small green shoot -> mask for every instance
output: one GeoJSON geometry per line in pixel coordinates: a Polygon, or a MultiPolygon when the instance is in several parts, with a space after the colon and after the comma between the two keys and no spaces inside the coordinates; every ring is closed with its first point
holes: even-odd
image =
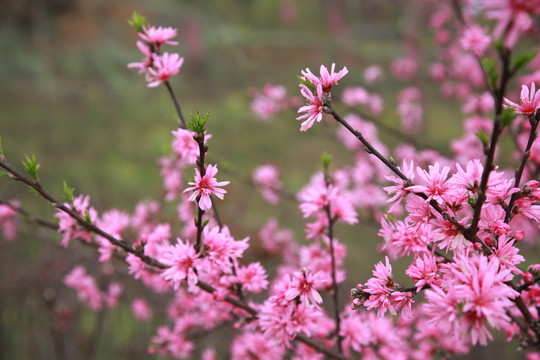
{"type": "Polygon", "coordinates": [[[188,129],[200,136],[203,135],[206,130],[206,122],[209,116],[210,116],[210,112],[207,113],[204,117],[205,118],[201,118],[200,114],[197,110],[196,115],[190,114],[191,120],[187,124],[188,129]]]}
{"type": "Polygon", "coordinates": [[[516,56],[516,57],[513,62],[512,71],[516,72],[527,66],[537,55],[538,53],[538,49],[534,49],[526,53],[516,56]]]}
{"type": "Polygon", "coordinates": [[[64,199],[70,204],[74,203],[73,202],[74,190],[74,188],[70,188],[65,181],[63,181],[63,185],[64,199]]]}
{"type": "Polygon", "coordinates": [[[142,28],[147,26],[147,22],[146,18],[142,15],[135,12],[134,11],[130,19],[128,20],[128,24],[132,27],[138,32],[141,33],[145,30],[142,28]]]}
{"type": "Polygon", "coordinates": [[[22,162],[25,169],[25,170],[29,176],[30,175],[34,182],[39,182],[37,173],[40,167],[40,166],[37,162],[35,155],[33,155],[30,158],[27,154],[25,157],[25,161],[22,162]]]}
{"type": "Polygon", "coordinates": [[[483,69],[487,75],[489,80],[490,85],[494,88],[496,88],[497,83],[498,75],[495,64],[495,60],[491,58],[484,58],[481,60],[481,64],[483,69]]]}
{"type": "Polygon", "coordinates": [[[328,173],[330,165],[331,165],[332,157],[332,156],[325,151],[322,156],[322,160],[324,172],[327,173],[328,173]]]}
{"type": "Polygon", "coordinates": [[[513,121],[517,116],[517,115],[513,108],[509,107],[504,109],[503,108],[501,115],[501,122],[503,127],[507,127],[511,125],[513,121]]]}

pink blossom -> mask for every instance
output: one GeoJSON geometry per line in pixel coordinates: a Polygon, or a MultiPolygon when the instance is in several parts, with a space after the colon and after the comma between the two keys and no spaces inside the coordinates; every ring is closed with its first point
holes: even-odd
{"type": "Polygon", "coordinates": [[[106,305],[111,308],[116,306],[118,303],[120,299],[120,297],[123,291],[123,287],[124,286],[119,283],[116,282],[109,284],[109,288],[107,293],[103,294],[103,299],[106,305]]]}
{"type": "Polygon", "coordinates": [[[373,84],[379,80],[381,78],[382,74],[382,70],[380,66],[378,65],[371,65],[366,68],[363,73],[364,79],[368,84],[373,84]]]}
{"type": "Polygon", "coordinates": [[[313,126],[315,121],[320,122],[323,117],[323,101],[324,95],[322,85],[317,85],[316,90],[316,96],[309,88],[302,84],[300,84],[301,94],[308,100],[308,104],[299,108],[298,113],[306,112],[304,114],[296,118],[298,120],[307,119],[302,122],[300,130],[305,131],[313,126]]]}
{"type": "Polygon", "coordinates": [[[72,271],[64,277],[63,281],[65,285],[76,290],[79,301],[84,303],[95,311],[100,311],[102,307],[102,303],[104,296],[100,291],[97,285],[95,278],[87,274],[85,268],[80,265],[72,269],[72,271]]]}
{"type": "Polygon", "coordinates": [[[401,255],[408,255],[412,252],[417,254],[427,251],[427,246],[431,239],[428,235],[425,227],[413,225],[402,221],[390,222],[383,218],[381,219],[381,227],[378,234],[381,238],[382,236],[385,242],[382,249],[394,259],[401,255]]]}
{"type": "Polygon", "coordinates": [[[272,339],[259,332],[245,332],[234,339],[231,346],[231,356],[235,359],[250,359],[255,358],[273,360],[278,360],[282,359],[285,353],[285,348],[282,346],[276,346],[275,341],[272,339]]]}
{"type": "Polygon", "coordinates": [[[232,271],[231,259],[235,261],[243,256],[244,251],[248,248],[249,244],[248,245],[249,238],[237,241],[231,236],[228,227],[225,226],[221,228],[218,226],[212,227],[207,225],[203,231],[203,238],[206,249],[205,249],[209,259],[221,269],[227,272],[232,271]]]}
{"type": "Polygon", "coordinates": [[[170,27],[164,27],[160,26],[156,28],[157,27],[152,26],[148,28],[143,26],[143,33],[139,33],[140,38],[148,43],[153,44],[158,51],[163,44],[173,45],[178,45],[178,41],[172,41],[173,38],[177,36],[177,29],[170,27]]]}
{"type": "Polygon", "coordinates": [[[274,115],[280,112],[287,110],[289,107],[297,105],[299,99],[295,97],[287,97],[287,90],[281,85],[266,84],[262,89],[261,92],[257,92],[257,90],[253,90],[255,93],[254,97],[251,103],[251,107],[256,116],[261,119],[267,121],[271,120],[274,115]]]}
{"type": "MultiPolygon", "coordinates": [[[[91,233],[80,226],[77,221],[68,214],[60,210],[54,215],[58,220],[58,232],[63,233],[64,235],[61,244],[63,247],[67,247],[72,239],[79,238],[89,242],[91,241],[91,233]]],[[[73,210],[84,218],[88,217],[91,223],[95,223],[98,218],[98,213],[93,207],[89,207],[90,197],[81,195],[74,198],[72,204],[64,203],[65,206],[73,210]]]]}
{"type": "Polygon", "coordinates": [[[343,339],[344,354],[349,357],[351,356],[350,351],[351,349],[359,353],[361,353],[362,346],[372,343],[375,339],[368,324],[364,322],[362,318],[358,316],[358,312],[352,312],[350,311],[346,313],[347,316],[342,319],[341,324],[340,335],[343,339]]]}
{"type": "Polygon", "coordinates": [[[361,87],[347,87],[343,90],[342,97],[342,101],[345,105],[350,106],[367,105],[370,99],[370,95],[367,90],[361,87]]]}
{"type": "Polygon", "coordinates": [[[482,0],[480,6],[486,10],[486,17],[489,19],[496,19],[497,23],[493,31],[494,38],[501,38],[504,34],[504,45],[508,48],[513,48],[518,39],[520,34],[532,27],[533,23],[531,16],[540,13],[540,3],[536,0],[523,1],[521,0],[482,0]]]}
{"type": "Polygon", "coordinates": [[[237,270],[236,280],[241,284],[242,284],[242,288],[254,293],[259,293],[268,287],[267,275],[264,269],[259,262],[249,264],[246,268],[245,266],[240,266],[237,270]]]}
{"type": "Polygon", "coordinates": [[[182,280],[187,280],[189,287],[193,288],[198,281],[195,269],[199,261],[200,254],[195,252],[194,247],[188,242],[184,243],[179,239],[177,239],[177,244],[173,246],[168,246],[163,253],[161,261],[169,267],[160,274],[164,279],[170,282],[174,289],[178,289],[182,280]]]}
{"type": "Polygon", "coordinates": [[[178,359],[189,358],[195,347],[193,343],[187,340],[181,332],[177,331],[172,331],[168,326],[163,326],[157,329],[157,334],[152,339],[153,345],[149,347],[148,352],[151,354],[157,353],[158,355],[163,356],[169,353],[175,358],[178,359]]]}
{"type": "Polygon", "coordinates": [[[422,257],[418,256],[413,264],[412,263],[406,271],[406,273],[415,283],[418,292],[426,285],[438,285],[440,282],[440,278],[437,272],[438,268],[436,258],[429,255],[423,254],[422,257]]]}
{"type": "Polygon", "coordinates": [[[390,71],[397,79],[402,80],[409,80],[414,77],[417,71],[418,67],[417,63],[414,59],[407,57],[402,58],[398,58],[393,60],[390,66],[390,71]]]}
{"type": "Polygon", "coordinates": [[[180,58],[177,53],[168,54],[170,53],[166,52],[160,55],[153,53],[153,67],[148,69],[148,87],[156,87],[162,83],[166,82],[172,76],[178,74],[180,69],[184,62],[184,58],[180,58]]]}
{"type": "Polygon", "coordinates": [[[441,168],[438,162],[433,166],[429,165],[429,173],[417,166],[417,173],[422,180],[427,184],[425,185],[417,185],[409,187],[408,190],[420,193],[423,193],[427,195],[426,201],[434,200],[441,204],[443,204],[447,196],[452,190],[447,181],[447,179],[450,168],[445,166],[441,168]]]}
{"type": "Polygon", "coordinates": [[[508,236],[503,235],[498,238],[497,248],[494,253],[490,257],[496,257],[500,262],[511,270],[516,274],[520,275],[523,274],[523,271],[519,270],[515,265],[525,261],[525,259],[522,255],[518,255],[519,249],[514,246],[515,240],[508,236]]]}
{"type": "MultiPolygon", "coordinates": [[[[189,130],[180,128],[171,132],[175,138],[172,143],[172,148],[175,153],[183,164],[195,164],[196,161],[199,155],[199,148],[197,143],[193,137],[194,133],[189,130]]],[[[207,137],[205,135],[205,140],[207,137]]]]}
{"type": "MultiPolygon", "coordinates": [[[[411,191],[407,182],[401,178],[394,175],[390,176],[386,176],[386,179],[392,182],[397,185],[384,187],[383,189],[390,195],[393,196],[386,202],[390,203],[394,203],[388,211],[391,214],[401,202],[404,199],[411,193],[411,191]]],[[[403,161],[403,166],[398,168],[406,176],[408,180],[412,181],[414,178],[414,164],[412,160],[410,163],[403,161]]]]}
{"type": "Polygon", "coordinates": [[[490,44],[491,40],[489,36],[484,29],[483,29],[478,25],[474,25],[469,27],[464,31],[460,40],[461,46],[466,50],[471,50],[476,56],[481,57],[484,53],[487,48],[490,44]]]}
{"type": "Polygon", "coordinates": [[[149,73],[149,69],[153,67],[153,59],[152,52],[149,46],[140,41],[138,41],[135,43],[144,56],[143,60],[140,62],[134,62],[127,65],[128,68],[135,68],[139,69],[138,74],[146,74],[148,80],[149,73]]]}
{"type": "Polygon", "coordinates": [[[285,257],[286,260],[293,259],[298,252],[296,240],[291,230],[287,229],[279,229],[279,225],[277,219],[272,218],[259,230],[258,235],[262,241],[262,245],[265,250],[272,254],[280,254],[285,257]]]}
{"type": "Polygon", "coordinates": [[[283,185],[279,178],[279,171],[277,167],[268,163],[267,165],[262,165],[256,168],[253,172],[253,183],[259,187],[264,198],[266,200],[271,204],[277,204],[279,201],[279,193],[282,189],[283,185]]]}
{"type": "Polygon", "coordinates": [[[328,70],[324,65],[321,65],[320,70],[320,77],[318,77],[311,72],[308,67],[305,71],[301,72],[304,79],[309,80],[312,84],[316,86],[321,85],[323,91],[326,93],[330,92],[331,88],[335,85],[337,85],[338,81],[342,78],[348,73],[348,69],[345,67],[337,73],[335,71],[335,63],[333,63],[330,72],[328,70]]]}
{"type": "Polygon", "coordinates": [[[535,83],[531,82],[530,91],[526,85],[522,85],[521,98],[521,106],[515,103],[506,98],[504,98],[505,107],[510,107],[514,108],[517,113],[530,116],[533,116],[540,107],[540,89],[538,90],[535,89],[535,83]]]}
{"type": "Polygon", "coordinates": [[[316,289],[319,288],[326,283],[326,279],[322,279],[322,274],[318,272],[312,275],[311,270],[305,270],[305,269],[300,272],[293,273],[291,287],[285,294],[286,300],[292,300],[299,296],[302,300],[304,305],[309,308],[312,303],[318,308],[318,304],[322,303],[322,298],[316,289]]]}
{"type": "Polygon", "coordinates": [[[11,241],[15,239],[17,234],[17,228],[15,220],[17,216],[17,212],[11,207],[13,206],[17,207],[21,204],[16,200],[9,202],[12,206],[0,204],[0,227],[2,227],[3,234],[6,240],[11,241]]]}
{"type": "Polygon", "coordinates": [[[226,190],[219,188],[230,183],[229,181],[218,182],[214,176],[218,173],[217,165],[211,165],[209,164],[206,169],[204,176],[201,176],[199,169],[195,169],[196,174],[193,182],[187,183],[192,186],[184,190],[184,194],[186,192],[193,191],[192,195],[189,197],[189,201],[194,201],[199,198],[198,202],[200,209],[204,211],[208,210],[212,207],[212,203],[210,197],[213,194],[220,199],[223,199],[226,192],[226,190]]]}
{"type": "Polygon", "coordinates": [[[139,299],[134,299],[131,304],[131,308],[133,313],[134,313],[136,319],[143,321],[145,321],[149,320],[152,316],[152,312],[147,301],[143,299],[137,298],[139,299]]]}

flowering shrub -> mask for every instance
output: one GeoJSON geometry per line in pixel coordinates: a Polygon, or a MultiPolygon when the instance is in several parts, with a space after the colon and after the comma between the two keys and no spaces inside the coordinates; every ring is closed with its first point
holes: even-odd
{"type": "MultiPolygon", "coordinates": [[[[398,93],[396,111],[401,120],[401,129],[387,127],[374,118],[385,108],[380,94],[359,86],[341,90],[343,102],[352,112],[342,116],[334,106],[341,80],[355,69],[320,66],[318,76],[309,69],[301,70],[299,90],[305,105],[286,95],[284,86],[269,84],[253,95],[252,110],[264,121],[299,104],[300,131],[306,132],[323,121],[338,121],[337,139],[356,156],[354,165],[335,169],[328,154],[322,156],[323,169],[292,197],[306,220],[306,243],[299,243],[272,218],[260,231],[264,249],[282,260],[271,278],[261,261],[246,262],[244,254],[250,250],[250,238],[239,239],[220,218],[216,198],[227,201],[225,186],[235,186],[218,176],[218,165],[209,164],[211,118],[197,113],[186,120],[169,79],[179,73],[185,60],[177,53],[164,51],[165,46],[176,46],[177,29],[151,26],[143,16],[134,14],[130,23],[138,33],[137,45],[144,60],[127,65],[145,76],[148,87],[166,87],[179,120],[177,129],[172,130],[171,155],[160,159],[166,201],[178,203],[179,234],[173,234],[170,221],[158,223],[159,203],[141,201],[133,215],[114,209],[101,213],[91,205],[89,196],[77,195],[64,183],[64,200],[59,200],[41,185],[35,156],[24,161],[25,172],[19,171],[0,152],[0,165],[10,177],[25,184],[56,207],[58,224],[36,221],[62,233],[61,245],[68,248],[75,239],[98,249],[101,263],[110,264],[113,258],[120,258],[130,275],[154,293],[167,299],[168,323],[159,327],[150,341],[149,353],[191,359],[197,347],[196,334],[229,325],[237,331],[230,347],[231,358],[346,359],[360,356],[371,359],[436,358],[469,353],[472,347],[494,340],[493,331],[503,331],[509,340],[516,338],[531,360],[540,357],[539,289],[540,265],[528,263],[517,245],[533,244],[538,237],[540,218],[540,189],[536,178],[540,170],[540,149],[536,140],[540,103],[540,91],[536,91],[538,61],[535,52],[521,53],[515,49],[519,38],[538,31],[532,19],[540,13],[538,2],[484,1],[443,4],[432,14],[431,23],[441,58],[432,63],[430,71],[443,96],[463,101],[465,135],[452,143],[452,154],[444,155],[433,149],[423,148],[411,138],[423,125],[422,90],[411,86],[398,93]],[[344,264],[347,248],[333,232],[338,225],[353,225],[365,217],[379,224],[385,261],[376,263],[370,279],[360,279],[350,292],[339,285],[346,279],[344,264]],[[501,136],[511,136],[515,144],[515,169],[502,169],[496,165],[501,136]],[[391,260],[408,256],[410,284],[398,284],[394,279],[391,260]],[[391,150],[378,139],[378,129],[389,130],[406,142],[391,150]],[[519,100],[506,93],[515,86],[514,76],[529,69],[519,100]],[[345,293],[351,300],[343,309],[340,303],[345,293]]],[[[80,265],[64,276],[64,284],[76,291],[79,301],[96,311],[117,305],[124,286],[112,281],[106,290],[80,265]]],[[[266,163],[254,170],[252,184],[271,205],[287,195],[277,167],[266,163]]],[[[17,200],[0,203],[0,225],[10,242],[17,236],[15,217],[29,214],[17,200]]],[[[407,81],[415,77],[421,66],[413,56],[397,58],[388,67],[395,79],[407,81]]],[[[151,299],[136,298],[130,302],[135,317],[143,322],[153,317],[151,299]]],[[[383,77],[380,65],[365,68],[366,87],[383,77]]],[[[200,349],[203,359],[216,359],[215,348],[200,349]]]]}

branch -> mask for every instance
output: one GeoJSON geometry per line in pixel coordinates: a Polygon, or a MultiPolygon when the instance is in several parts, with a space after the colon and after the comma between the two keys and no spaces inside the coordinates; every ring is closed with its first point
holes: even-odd
{"type": "MultiPolygon", "coordinates": [[[[366,152],[376,157],[388,167],[393,172],[404,181],[404,186],[409,187],[414,186],[414,183],[398,168],[394,162],[385,157],[367,141],[359,131],[355,129],[332,108],[327,98],[325,99],[324,108],[324,112],[332,115],[336,121],[337,121],[347,128],[365,147],[366,152]]],[[[444,220],[451,222],[466,239],[474,243],[480,243],[485,253],[492,253],[491,249],[476,235],[476,233],[465,227],[454,218],[444,211],[436,201],[432,199],[429,202],[430,206],[443,216],[444,220]]],[[[414,194],[426,200],[428,198],[426,194],[414,192],[414,194]]]]}

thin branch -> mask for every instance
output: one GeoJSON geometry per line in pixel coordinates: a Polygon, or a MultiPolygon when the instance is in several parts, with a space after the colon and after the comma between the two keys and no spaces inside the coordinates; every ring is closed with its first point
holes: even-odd
{"type": "Polygon", "coordinates": [[[177,114],[178,115],[180,120],[179,127],[186,129],[187,127],[186,122],[183,116],[181,109],[180,104],[169,82],[170,81],[165,81],[164,83],[174,103],[177,114]]]}
{"type": "MultiPolygon", "coordinates": [[[[537,136],[538,119],[536,119],[540,117],[540,112],[537,112],[537,116],[529,116],[529,120],[531,125],[531,128],[527,145],[523,154],[520,166],[515,174],[515,180],[514,187],[519,187],[524,170],[528,160],[531,154],[531,149],[534,142],[537,136]]],[[[508,223],[512,217],[512,209],[515,202],[518,198],[518,193],[513,193],[507,209],[505,219],[505,223],[508,223]]]]}

